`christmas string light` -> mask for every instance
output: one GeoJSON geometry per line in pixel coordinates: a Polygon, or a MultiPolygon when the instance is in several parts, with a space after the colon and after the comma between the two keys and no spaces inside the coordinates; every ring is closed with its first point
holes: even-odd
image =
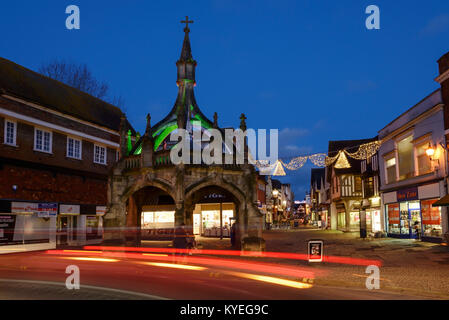
{"type": "Polygon", "coordinates": [[[297,170],[303,167],[309,157],[305,156],[303,157],[298,157],[294,158],[287,164],[281,160],[280,160],[283,166],[290,170],[297,170]]]}
{"type": "Polygon", "coordinates": [[[357,160],[365,160],[371,157],[376,154],[380,147],[381,143],[380,141],[374,141],[372,142],[360,145],[358,150],[354,153],[350,153],[346,150],[344,150],[346,154],[347,155],[357,160]]]}
{"type": "Polygon", "coordinates": [[[320,154],[315,154],[311,155],[308,157],[311,162],[316,166],[321,167],[325,167],[326,165],[326,159],[327,155],[323,153],[318,153],[320,154]]]}
{"type": "Polygon", "coordinates": [[[280,159],[273,164],[270,164],[269,160],[258,160],[253,163],[262,171],[267,172],[273,172],[273,175],[277,175],[282,176],[286,175],[284,167],[290,170],[297,170],[303,167],[309,159],[316,167],[324,167],[332,165],[335,163],[335,168],[339,169],[348,168],[352,168],[348,160],[347,156],[357,160],[366,160],[368,159],[377,153],[382,142],[380,141],[375,141],[359,145],[358,151],[353,153],[349,152],[345,149],[339,150],[337,155],[330,157],[323,153],[319,153],[305,156],[301,156],[293,158],[287,163],[280,159]]]}

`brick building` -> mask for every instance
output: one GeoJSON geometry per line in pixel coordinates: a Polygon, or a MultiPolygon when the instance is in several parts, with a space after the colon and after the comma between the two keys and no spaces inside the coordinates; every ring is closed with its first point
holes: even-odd
{"type": "Polygon", "coordinates": [[[0,245],[10,244],[17,245],[28,244],[27,248],[41,248],[58,242],[71,244],[91,242],[102,238],[101,215],[104,214],[107,201],[107,180],[110,169],[118,158],[120,140],[127,137],[122,133],[129,130],[134,131],[122,114],[120,109],[96,98],[62,83],[41,75],[0,57],[0,223],[0,245]],[[57,238],[52,229],[57,229],[57,238]]]}

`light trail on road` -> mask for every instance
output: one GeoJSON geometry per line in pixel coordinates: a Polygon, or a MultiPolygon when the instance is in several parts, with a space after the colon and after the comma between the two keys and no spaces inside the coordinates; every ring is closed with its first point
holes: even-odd
{"type": "MultiPolygon", "coordinates": [[[[145,252],[162,253],[181,254],[204,255],[234,256],[245,257],[276,258],[280,259],[309,261],[309,258],[307,254],[276,252],[263,252],[261,251],[245,253],[244,251],[230,250],[193,249],[158,248],[144,247],[146,248],[138,247],[96,246],[84,246],[84,250],[93,250],[127,252],[145,252]]],[[[374,265],[379,267],[382,266],[382,262],[378,260],[348,257],[332,256],[323,256],[323,262],[339,264],[345,264],[357,266],[365,266],[374,265]]]]}

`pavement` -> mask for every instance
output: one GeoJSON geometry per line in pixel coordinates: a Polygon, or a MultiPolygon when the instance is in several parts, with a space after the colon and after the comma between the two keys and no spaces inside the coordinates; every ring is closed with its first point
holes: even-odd
{"type": "MultiPolygon", "coordinates": [[[[360,239],[357,233],[352,233],[330,230],[324,230],[308,227],[297,229],[280,229],[264,231],[263,237],[266,241],[266,251],[296,253],[307,253],[307,242],[312,239],[319,239],[324,241],[324,254],[328,256],[335,256],[379,260],[382,264],[380,269],[381,289],[403,294],[416,294],[434,298],[449,299],[449,247],[445,245],[419,241],[411,239],[377,238],[360,239]]],[[[327,275],[315,279],[315,284],[340,287],[365,288],[366,276],[366,266],[347,265],[324,263],[311,264],[310,267],[330,271],[327,275]]],[[[204,249],[231,249],[229,239],[218,239],[197,237],[197,242],[201,244],[204,249]]],[[[283,260],[282,263],[297,265],[309,265],[306,261],[283,260]]],[[[266,261],[275,263],[280,261],[274,259],[263,259],[266,261]]],[[[151,246],[168,245],[163,243],[157,244],[151,242],[151,246]]]]}

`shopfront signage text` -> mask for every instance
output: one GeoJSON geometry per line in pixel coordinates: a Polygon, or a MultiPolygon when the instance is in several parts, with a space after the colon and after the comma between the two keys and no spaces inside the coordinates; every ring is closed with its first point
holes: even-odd
{"type": "Polygon", "coordinates": [[[418,200],[418,188],[416,187],[412,188],[410,188],[402,190],[397,191],[397,200],[398,202],[414,200],[418,200]]]}

